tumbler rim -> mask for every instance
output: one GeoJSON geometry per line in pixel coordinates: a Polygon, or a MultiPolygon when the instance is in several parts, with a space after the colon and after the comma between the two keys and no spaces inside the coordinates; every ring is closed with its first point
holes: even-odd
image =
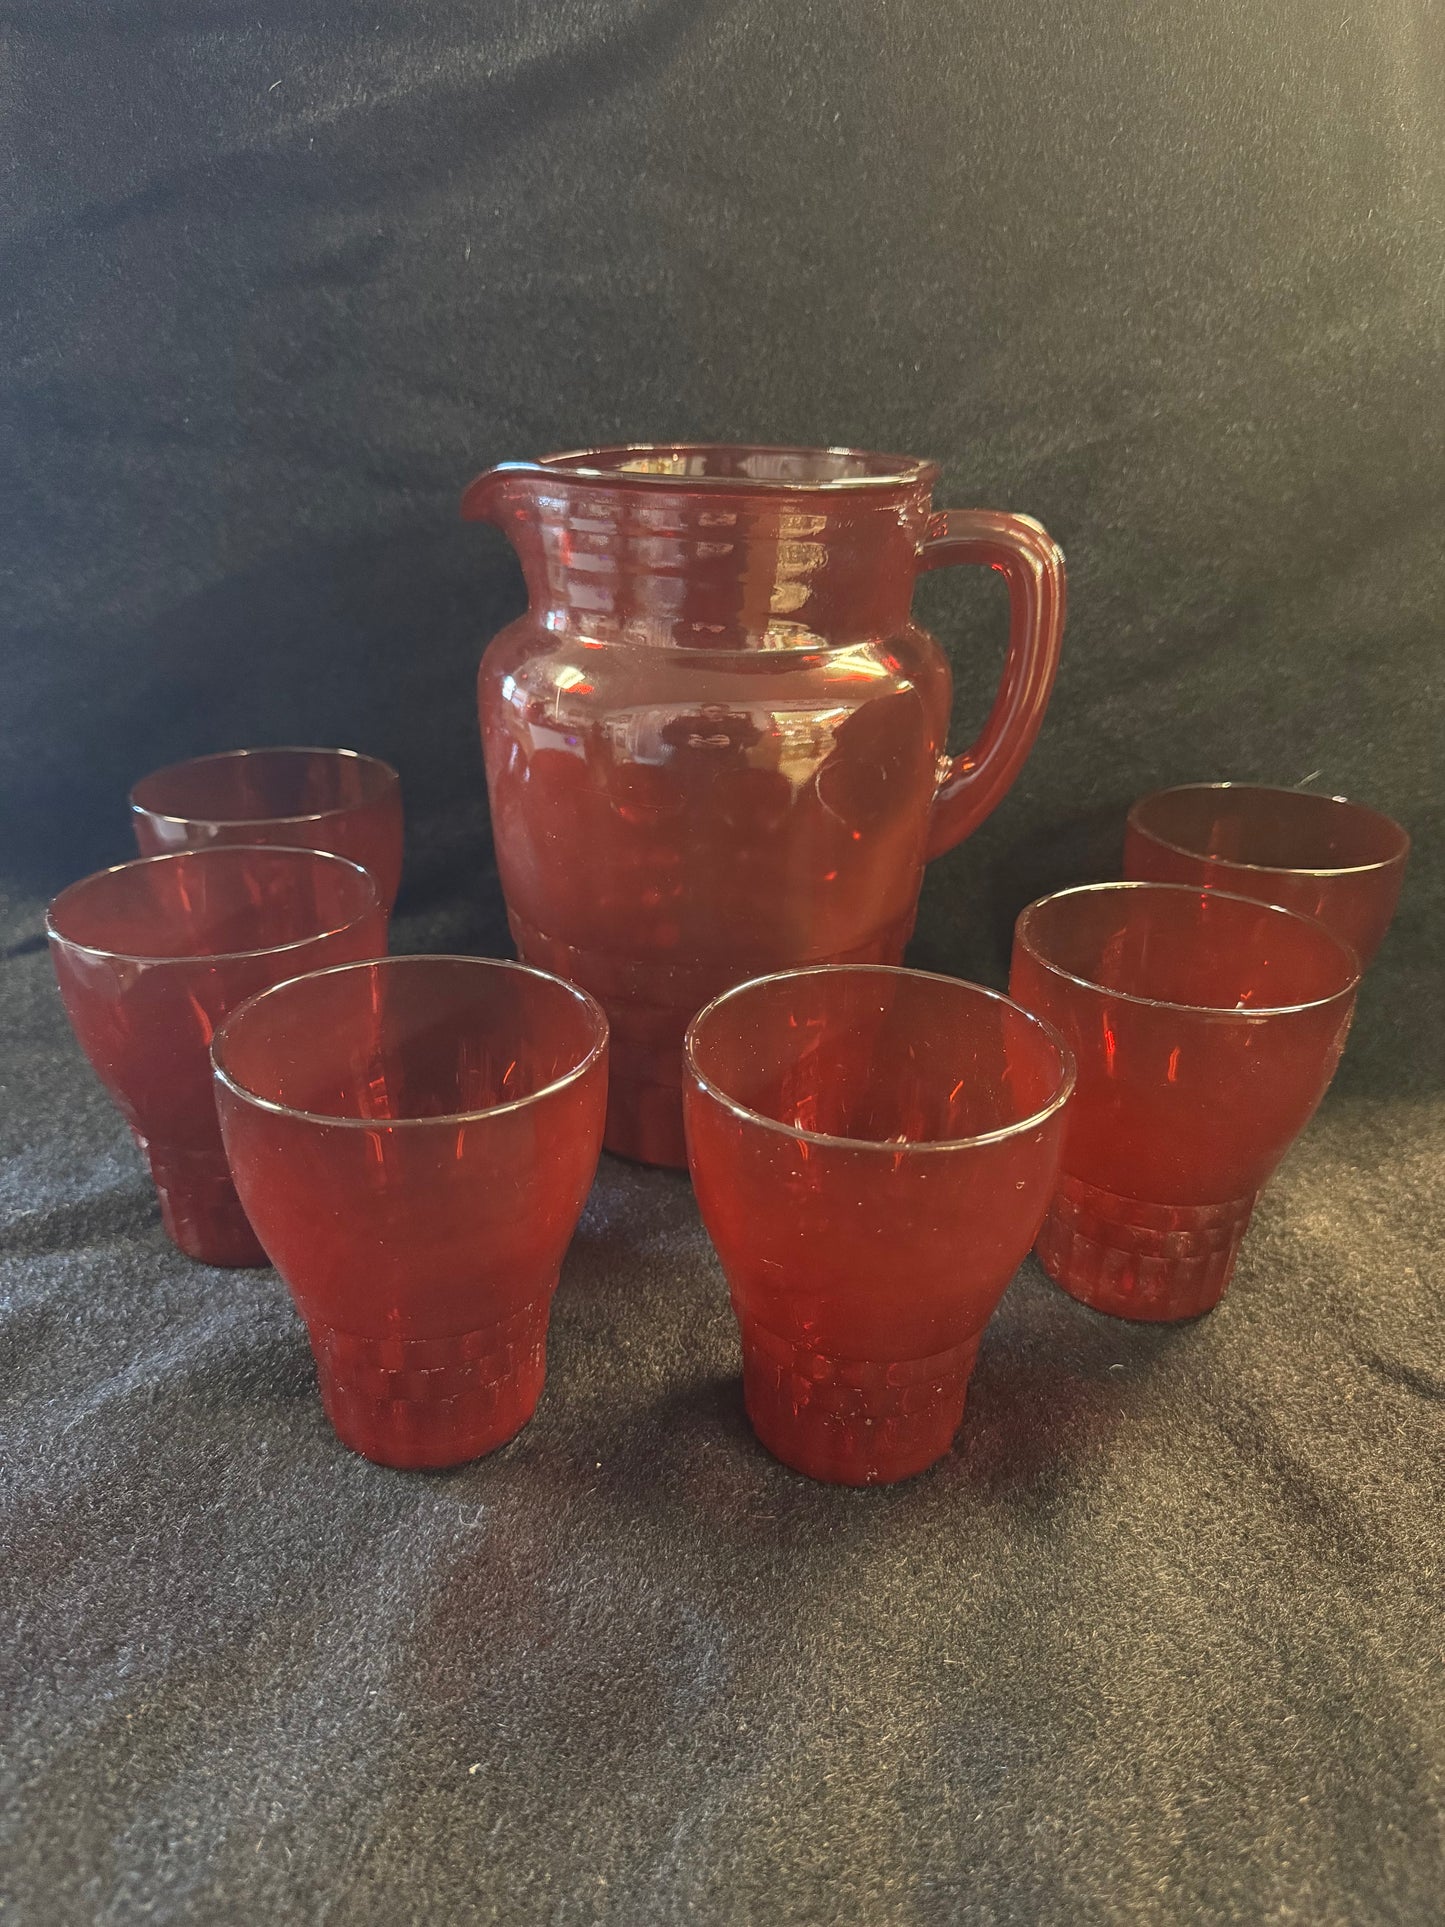
{"type": "Polygon", "coordinates": [[[237,829],[249,824],[300,824],[322,821],[366,807],[365,802],[336,804],[324,809],[293,814],[265,814],[236,817],[158,810],[138,800],[137,793],[146,783],[201,765],[236,761],[255,756],[279,755],[296,756],[302,755],[340,758],[381,771],[390,781],[390,786],[399,786],[400,775],[393,765],[370,753],[337,746],[284,744],[280,745],[259,745],[183,758],[150,771],[135,781],[127,795],[131,813],[160,822],[205,825],[220,829],[237,829]]]}
{"type": "Polygon", "coordinates": [[[1004,1141],[1046,1122],[1066,1104],[1075,1087],[1077,1072],[1074,1053],[1057,1028],[1001,991],[943,973],[885,964],[847,963],[790,967],[747,979],[716,996],[690,1020],[682,1046],[686,1067],[701,1089],[712,1099],[738,1117],[789,1139],[819,1146],[893,1156],[964,1150],[1004,1141]],[[810,976],[871,975],[935,982],[962,989],[991,1002],[1006,1005],[1036,1028],[1059,1055],[1060,1083],[1048,1103],[1024,1118],[991,1131],[947,1139],[910,1139],[900,1142],[809,1131],[756,1110],[729,1095],[702,1071],[695,1058],[696,1034],[706,1018],[734,997],[763,985],[810,976]]]}
{"type": "Polygon", "coordinates": [[[605,1012],[595,997],[567,979],[515,960],[454,953],[412,953],[357,960],[308,972],[267,987],[236,1007],[218,1028],[209,1048],[214,1077],[242,1102],[270,1113],[328,1127],[373,1131],[459,1125],[514,1114],[576,1083],[594,1066],[609,1044],[609,1028],[605,1012]],[[458,1111],[397,1118],[374,1118],[312,1111],[263,1096],[246,1086],[224,1066],[220,1054],[228,1033],[254,1007],[299,982],[385,966],[392,968],[435,963],[457,963],[525,974],[570,994],[593,1020],[593,1040],[579,1062],[537,1090],[504,1103],[458,1111]]]}
{"type": "Polygon", "coordinates": [[[170,965],[220,964],[250,958],[284,954],[345,933],[382,905],[374,877],[363,865],[332,852],[287,845],[228,844],[197,848],[187,848],[133,859],[98,870],[72,882],[50,899],[45,915],[46,938],[70,950],[115,961],[155,966],[170,965]],[[287,861],[297,858],[336,864],[361,876],[370,890],[370,899],[356,914],[338,923],[281,944],[263,945],[222,952],[208,951],[174,954],[128,951],[81,941],[66,934],[55,922],[56,913],[67,897],[108,877],[154,865],[231,860],[243,854],[287,861]]]}
{"type": "Polygon", "coordinates": [[[1221,780],[1167,786],[1136,799],[1127,813],[1127,824],[1140,835],[1172,853],[1205,863],[1218,864],[1222,870],[1237,870],[1254,874],[1327,878],[1369,874],[1401,864],[1410,856],[1411,840],[1408,831],[1385,812],[1338,794],[1299,790],[1283,786],[1231,780],[1221,780]],[[1140,814],[1148,805],[1167,797],[1196,791],[1232,791],[1259,795],[1298,798],[1339,805],[1384,827],[1398,838],[1398,846],[1391,854],[1365,863],[1322,866],[1258,863],[1209,853],[1174,841],[1143,821],[1140,814]]]}
{"type": "Polygon", "coordinates": [[[1015,940],[1039,966],[1056,978],[1110,999],[1142,1007],[1177,1011],[1201,1018],[1234,1022],[1296,1014],[1324,1008],[1356,994],[1363,972],[1354,948],[1317,919],[1280,905],[1197,883],[1158,882],[1139,879],[1113,879],[1080,884],[1049,893],[1028,903],[1015,921],[1015,940]],[[1264,912],[1293,920],[1315,931],[1339,953],[1349,972],[1347,982],[1327,995],[1288,1004],[1263,1006],[1196,1003],[1150,997],[1113,987],[1068,970],[1041,952],[1026,934],[1025,922],[1031,913],[1066,897],[1135,891],[1183,894],[1244,905],[1254,912],[1264,912]]]}

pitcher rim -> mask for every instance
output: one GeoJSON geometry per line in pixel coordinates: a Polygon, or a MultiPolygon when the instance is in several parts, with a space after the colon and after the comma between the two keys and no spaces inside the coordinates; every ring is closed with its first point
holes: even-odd
{"type": "Polygon", "coordinates": [[[929,459],[839,445],[762,444],[747,442],[663,441],[596,445],[550,453],[529,461],[506,462],[495,465],[491,474],[563,474],[591,483],[634,485],[675,492],[696,490],[807,495],[931,488],[941,472],[939,464],[929,459]],[[751,455],[833,457],[873,465],[868,472],[809,480],[741,475],[645,473],[606,465],[629,457],[715,453],[721,451],[751,455]]]}

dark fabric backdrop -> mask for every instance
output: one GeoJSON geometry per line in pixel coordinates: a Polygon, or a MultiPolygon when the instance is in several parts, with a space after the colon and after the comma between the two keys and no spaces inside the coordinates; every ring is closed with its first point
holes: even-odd
{"type": "MultiPolygon", "coordinates": [[[[249,0],[4,0],[0,428],[3,1309],[4,1838],[0,1885],[18,1920],[1432,1922],[1441,1911],[1441,1099],[1442,126],[1440,17],[1422,0],[1026,0],[249,0]],[[548,1391],[535,1424],[504,1454],[450,1477],[402,1478],[347,1457],[325,1431],[300,1329],[272,1273],[207,1273],[168,1248],[126,1135],[67,1038],[38,933],[46,894],[127,849],[124,790],[147,767],[197,750],[268,741],[348,742],[400,764],[412,817],[397,947],[504,948],[470,687],[483,639],[520,607],[520,580],[499,536],[456,521],[459,485],[494,459],[643,436],[851,443],[937,456],[943,502],[1030,510],[1069,553],[1071,621],[1054,708],[1017,791],[927,882],[915,960],[999,983],[1012,913],[1040,888],[1112,870],[1126,801],[1162,781],[1232,775],[1339,789],[1398,814],[1418,839],[1406,896],[1331,1099],[1263,1204],[1230,1299],[1202,1325],[1161,1332],[1096,1319],[1025,1268],[988,1334],[958,1451],[911,1487],[861,1496],[811,1486],[766,1459],[746,1429],[726,1295],[682,1178],[605,1163],[559,1295],[548,1391]]],[[[1001,659],[1001,590],[951,572],[919,597],[956,657],[961,721],[981,715],[1001,659]]]]}

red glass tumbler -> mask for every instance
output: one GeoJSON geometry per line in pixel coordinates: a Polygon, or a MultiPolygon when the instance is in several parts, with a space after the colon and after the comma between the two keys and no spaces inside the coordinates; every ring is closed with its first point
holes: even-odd
{"type": "Polygon", "coordinates": [[[882,966],[829,966],[788,971],[745,984],[708,1004],[687,1030],[684,1105],[690,1164],[701,1214],[722,1262],[740,1328],[746,1406],[758,1439],[783,1462],[819,1480],[858,1485],[895,1481],[921,1471],[947,1452],[960,1422],[981,1332],[1038,1231],[1055,1179],[1073,1064],[1057,1033],[1000,995],[959,980],[882,966]]]}
{"type": "Polygon", "coordinates": [[[325,1411],[343,1443],[370,1459],[401,1468],[443,1467],[476,1458],[510,1440],[532,1416],[543,1386],[549,1309],[562,1261],[596,1171],[606,1109],[607,1025],[602,1010],[587,993],[526,966],[476,957],[401,957],[300,978],[251,1001],[218,1033],[213,1051],[222,1128],[238,1190],[309,1331],[325,1411]]]}
{"type": "Polygon", "coordinates": [[[64,890],[49,907],[47,929],[60,989],[75,1035],[147,1156],[168,1235],[186,1254],[213,1265],[262,1265],[267,1263],[231,1183],[217,1120],[208,1052],[214,1030],[229,1012],[257,992],[300,971],[378,954],[387,946],[387,919],[372,879],[362,868],[333,854],[287,849],[226,847],[139,860],[90,876],[64,890]]]}
{"type": "Polygon", "coordinates": [[[1190,886],[1124,882],[1083,886],[1041,899],[1024,910],[1016,926],[1010,986],[1013,997],[1057,1026],[1078,1059],[1078,1087],[1067,1122],[1060,1182],[1036,1249],[1045,1270],[1070,1294],[1100,1311],[1138,1320],[1177,1320],[1207,1312],[1226,1289],[1257,1195],[1320,1101],[1338,1062],[1353,1013],[1359,970],[1350,947],[1318,923],[1276,906],[1190,886]]]}
{"type": "Polygon", "coordinates": [[[1125,847],[1125,876],[1137,880],[1189,883],[1267,901],[1318,919],[1352,946],[1362,965],[1369,964],[1390,926],[1399,898],[1411,841],[1404,828],[1382,813],[1339,797],[1232,783],[1211,783],[1161,790],[1138,801],[1129,813],[1125,847]]]}
{"type": "Polygon", "coordinates": [[[277,747],[241,750],[196,758],[155,771],[135,784],[130,797],[134,833],[142,855],[237,843],[327,850],[360,864],[374,876],[383,906],[390,913],[399,887],[403,853],[403,815],[399,774],[386,762],[348,749],[277,747]]]}

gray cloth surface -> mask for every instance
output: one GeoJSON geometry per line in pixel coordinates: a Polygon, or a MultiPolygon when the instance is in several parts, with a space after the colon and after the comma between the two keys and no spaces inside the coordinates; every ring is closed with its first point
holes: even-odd
{"type": "MultiPolygon", "coordinates": [[[[1441,1505],[1445,1480],[1442,1270],[1441,305],[1438,23],[1420,0],[1358,8],[946,0],[478,0],[16,1],[0,8],[4,139],[0,417],[0,1223],[0,1793],[0,1912],[14,1921],[1288,1923],[1421,1927],[1442,1917],[1441,1505]],[[1226,776],[1322,786],[1373,801],[1408,823],[1417,855],[1333,1092],[1262,1202],[1228,1300],[1202,1323],[1159,1331],[1097,1318],[1024,1268],[987,1333],[957,1450],[906,1488],[862,1494],[814,1486],[768,1459],[747,1429],[727,1294],[681,1177],[604,1162],[557,1297],[547,1390],[535,1422],[501,1454],[451,1475],[401,1476],[347,1455],[326,1428],[303,1333],[273,1273],[207,1271],[169,1248],[129,1138],[70,1042],[38,934],[46,894],[126,849],[126,785],[169,758],[253,741],[346,741],[401,765],[411,821],[395,948],[504,950],[470,689],[481,640],[520,606],[520,579],[494,533],[455,525],[458,487],[488,461],[608,438],[670,435],[852,443],[939,456],[939,498],[1035,512],[1069,551],[1071,623],[1053,711],[1019,786],[980,834],[929,872],[914,961],[1001,984],[1011,915],[1041,889],[1115,869],[1126,802],[1159,782],[1226,776]]],[[[918,597],[956,656],[961,740],[998,674],[1001,592],[952,571],[918,597]]]]}
{"type": "Polygon", "coordinates": [[[351,1457],[328,1432],[303,1331],[274,1273],[208,1271],[168,1246],[132,1145],[69,1042],[45,955],[23,955],[0,971],[5,1036],[3,1545],[7,1616],[4,1883],[18,1920],[1097,1921],[1433,1921],[1441,1903],[1440,1518],[1445,1491],[1440,1104],[1420,1072],[1419,1025],[1441,1022],[1438,995],[1395,945],[1380,962],[1336,1090],[1262,1202],[1230,1294],[1212,1317],[1178,1329],[1135,1328],[1077,1307],[1027,1265],[988,1328],[956,1453],[911,1485],[866,1494],[815,1486],[768,1459],[747,1428],[727,1294],[681,1177],[604,1160],[556,1301],[547,1390],[533,1424],[499,1455],[448,1475],[398,1475],[351,1457]]]}

